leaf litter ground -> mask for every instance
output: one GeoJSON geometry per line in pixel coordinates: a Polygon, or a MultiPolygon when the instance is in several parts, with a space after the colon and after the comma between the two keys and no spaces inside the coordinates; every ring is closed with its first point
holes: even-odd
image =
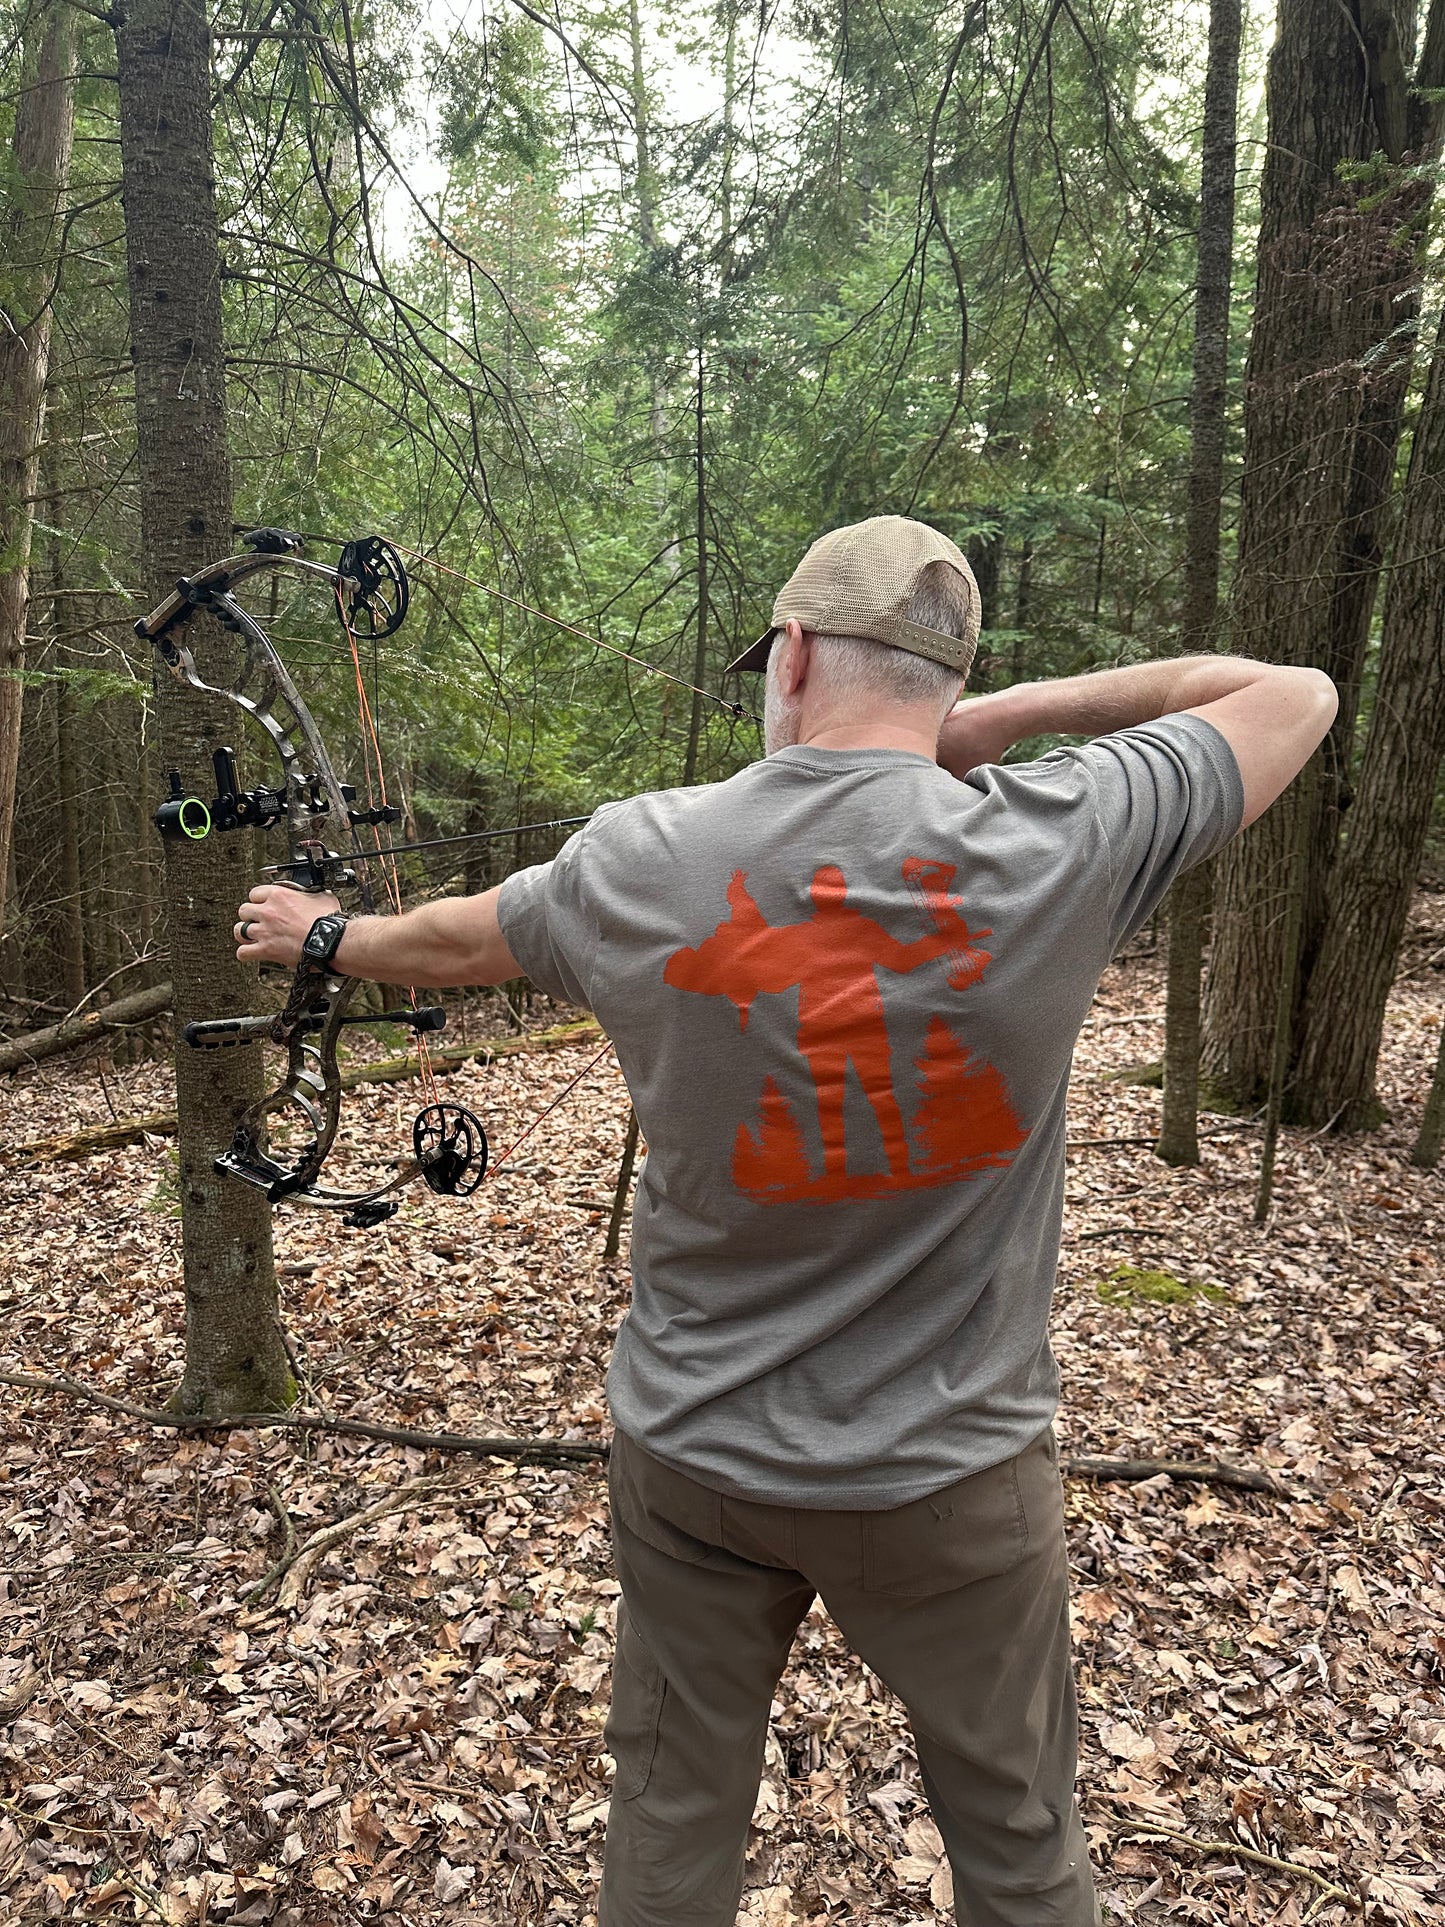
{"type": "MultiPolygon", "coordinates": [[[[1380,1077],[1393,1121],[1368,1139],[1285,1133],[1270,1224],[1251,1223],[1259,1129],[1209,1117],[1201,1169],[1169,1171],[1149,1150],[1159,1095],[1117,1074],[1161,1050],[1159,958],[1141,952],[1111,969],[1079,1044],[1055,1341],[1065,1386],[1059,1433],[1066,1455],[1231,1460],[1275,1470],[1291,1498],[1167,1480],[1068,1484],[1082,1734],[1081,1792],[1108,1921],[1445,1923],[1445,1397],[1440,1266],[1445,1179],[1407,1164],[1441,1024],[1438,970],[1396,986],[1380,1077]]],[[[58,1395],[9,1390],[0,1470],[5,1566],[0,1612],[0,1889],[6,1918],[240,1923],[469,1922],[591,1927],[611,1764],[602,1743],[615,1597],[601,1467],[516,1467],[331,1436],[164,1433],[58,1395]],[[342,1529],[259,1600],[246,1600],[284,1552],[335,1523],[342,1529]]],[[[300,1211],[276,1217],[285,1320],[315,1407],[421,1429],[604,1440],[604,1365],[626,1302],[626,1269],[600,1258],[627,1110],[609,1059],[468,1205],[414,1193],[395,1222],[368,1236],[300,1211]]],[[[775,1702],[740,1920],[779,1927],[918,1927],[952,1920],[948,1878],[899,1709],[817,1612],[806,1621],[775,1702]]],[[[5,1371],[70,1374],[138,1403],[162,1403],[176,1379],[182,1326],[171,1146],[155,1141],[99,1158],[3,1173],[5,1371]]],[[[0,1143],[157,1107],[168,1095],[159,1066],[94,1073],[48,1067],[0,1092],[0,1143]]],[[[446,1084],[506,1144],[586,1063],[587,1046],[465,1069],[446,1084]]],[[[351,1131],[400,1143],[415,1092],[394,1085],[352,1093],[351,1131]]],[[[1423,898],[1415,947],[1439,948],[1440,899],[1423,898]]]]}

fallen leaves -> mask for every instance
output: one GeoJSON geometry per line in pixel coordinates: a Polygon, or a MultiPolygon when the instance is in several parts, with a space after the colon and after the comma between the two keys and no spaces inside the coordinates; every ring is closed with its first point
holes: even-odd
{"type": "MultiPolygon", "coordinates": [[[[382,1440],[270,1433],[176,1436],[12,1387],[0,1447],[0,1773],[0,1884],[6,1916],[328,1927],[376,1919],[400,1927],[590,1927],[611,1787],[603,1735],[615,1602],[601,1469],[446,1460],[382,1440]]],[[[1381,1071],[1398,1126],[1342,1143],[1284,1134],[1274,1220],[1260,1233],[1248,1217],[1255,1146],[1247,1128],[1208,1142],[1200,1171],[1168,1171],[1136,1144],[1072,1156],[1054,1341],[1064,1378],[1063,1451],[1080,1456],[1233,1460],[1277,1474],[1301,1500],[1170,1480],[1069,1485],[1082,1744],[1081,1793],[1109,1921],[1179,1921],[1416,1927],[1445,1921],[1445,1591],[1440,1280],[1443,1181],[1404,1162],[1435,1039],[1425,986],[1396,993],[1381,1071]],[[1226,1289],[1168,1303],[1104,1301],[1095,1286],[1124,1264],[1226,1289]]],[[[368,1239],[302,1211],[277,1215],[287,1325],[317,1408],[367,1421],[492,1434],[605,1437],[602,1379],[627,1280],[599,1258],[627,1110],[615,1072],[601,1066],[470,1209],[427,1196],[368,1239]]],[[[903,1712],[815,1609],[778,1688],[740,1918],[759,1927],[921,1927],[950,1918],[947,1862],[923,1797],[903,1712]]],[[[182,1314],[165,1145],[133,1145],[102,1159],[0,1177],[29,1234],[7,1261],[5,1370],[73,1375],[141,1403],[163,1402],[176,1369],[182,1314]]],[[[1158,970],[1144,957],[1111,972],[1096,1014],[1138,1021],[1085,1032],[1071,1127],[1080,1138],[1150,1138],[1159,1094],[1103,1075],[1157,1042],[1158,970]]],[[[582,1048],[457,1072],[455,1091],[505,1134],[536,1115],[586,1059],[582,1048]]],[[[24,1135],[105,1113],[99,1086],[50,1066],[0,1095],[24,1135]]],[[[395,1090],[359,1090],[357,1122],[395,1133],[395,1090]]],[[[127,1110],[166,1102],[162,1071],[125,1072],[127,1110]]]]}

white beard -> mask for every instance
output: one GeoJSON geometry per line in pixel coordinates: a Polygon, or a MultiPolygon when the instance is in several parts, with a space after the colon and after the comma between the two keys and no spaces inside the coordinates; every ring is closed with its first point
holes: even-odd
{"type": "Polygon", "coordinates": [[[778,671],[779,650],[775,645],[766,670],[764,725],[765,755],[770,756],[783,748],[796,745],[800,736],[801,703],[797,698],[789,699],[782,693],[778,671]]]}

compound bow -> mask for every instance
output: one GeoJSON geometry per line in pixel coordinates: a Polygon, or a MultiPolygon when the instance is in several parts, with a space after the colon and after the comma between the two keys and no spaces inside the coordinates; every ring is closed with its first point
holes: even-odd
{"type": "MultiPolygon", "coordinates": [[[[163,837],[182,842],[243,828],[286,826],[289,859],[271,872],[302,891],[352,887],[363,912],[376,907],[365,865],[403,853],[407,844],[364,849],[357,831],[395,823],[403,812],[385,800],[358,809],[355,788],[340,781],[313,717],[261,623],[237,599],[236,590],[261,572],[291,570],[328,584],[351,646],[365,709],[356,637],[382,639],[399,629],[408,608],[407,574],[395,547],[375,535],[346,544],[334,569],[301,556],[302,538],[287,531],[260,528],[244,538],[248,549],[179,580],[176,591],[136,625],[180,683],[235,704],[267,733],[281,764],[279,783],[242,790],[230,747],[213,752],[217,794],[209,805],[186,791],[176,770],[154,820],[163,837]],[[244,640],[245,664],[236,689],[206,683],[180,634],[200,609],[244,640]],[[346,855],[327,847],[327,833],[350,843],[346,855]]],[[[189,1023],[182,1036],[190,1048],[219,1048],[269,1040],[287,1050],[286,1073],[279,1086],[244,1112],[228,1149],[214,1161],[217,1170],[263,1190],[272,1202],[287,1200],[345,1212],[344,1222],[366,1228],[382,1223],[400,1207],[391,1195],[419,1176],[433,1192],[466,1197],[487,1172],[486,1131],[472,1112],[432,1096],[412,1124],[412,1155],[388,1181],[366,1190],[334,1189],[317,1181],[337,1134],[342,1093],[336,1046],[346,1024],[401,1022],[416,1032],[426,1075],[426,1034],[445,1025],[444,1010],[415,1004],[373,1016],[349,1011],[359,982],[303,959],[279,1013],[189,1023]],[[273,1140],[272,1123],[285,1120],[294,1135],[282,1148],[273,1140]]]]}

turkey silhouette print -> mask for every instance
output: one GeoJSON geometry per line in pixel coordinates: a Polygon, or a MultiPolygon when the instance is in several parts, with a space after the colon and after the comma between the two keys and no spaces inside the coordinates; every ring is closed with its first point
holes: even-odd
{"type": "Polygon", "coordinates": [[[668,959],[663,978],[672,988],[730,999],[745,1031],[754,998],[798,989],[797,1049],[814,1085],[823,1170],[816,1170],[794,1105],[771,1075],[765,1079],[755,1122],[739,1124],[731,1164],[737,1189],[758,1203],[827,1203],[955,1182],[1010,1163],[1026,1136],[998,1070],[973,1055],[940,1014],[930,1019],[921,1055],[913,1063],[918,1101],[907,1123],[895,1092],[890,1041],[877,970],[903,975],[937,962],[950,989],[962,992],[981,978],[992,959],[978,944],[991,930],[970,931],[950,887],[956,873],[952,864],[911,857],[902,862],[903,881],[934,928],[910,942],[900,941],[876,921],[848,904],[845,874],[833,863],[816,869],[810,887],[813,913],[800,923],[768,925],[740,869],[727,886],[728,915],[699,946],[681,948],[668,959]],[[845,1120],[846,1077],[850,1064],[879,1127],[886,1163],[882,1172],[850,1171],[845,1120]]]}

